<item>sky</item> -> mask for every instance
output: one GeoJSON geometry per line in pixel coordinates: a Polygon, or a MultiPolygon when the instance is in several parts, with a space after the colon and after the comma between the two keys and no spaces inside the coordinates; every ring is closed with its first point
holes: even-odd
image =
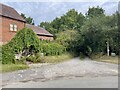
{"type": "Polygon", "coordinates": [[[89,7],[93,7],[94,5],[94,7],[98,6],[102,7],[105,11],[105,13],[108,15],[110,15],[114,13],[118,10],[118,2],[116,1],[117,2],[105,1],[105,0],[101,2],[102,1],[95,1],[93,2],[89,0],[90,1],[85,2],[81,1],[75,2],[65,2],[65,0],[63,0],[59,2],[54,1],[50,2],[52,1],[39,2],[41,1],[35,2],[18,2],[20,1],[12,2],[4,2],[0,1],[3,3],[14,8],[14,9],[18,11],[18,13],[23,13],[27,16],[29,16],[33,18],[35,23],[35,25],[37,25],[41,22],[45,22],[43,21],[49,22],[56,18],[57,17],[59,17],[66,13],[67,11],[71,9],[75,9],[75,10],[84,14],[87,12],[89,7]]]}

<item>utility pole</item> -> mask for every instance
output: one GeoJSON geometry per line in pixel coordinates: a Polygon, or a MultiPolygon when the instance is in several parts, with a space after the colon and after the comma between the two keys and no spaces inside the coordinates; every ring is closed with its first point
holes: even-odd
{"type": "Polygon", "coordinates": [[[110,55],[109,52],[110,51],[109,48],[109,42],[107,40],[106,44],[107,42],[107,55],[109,56],[110,55]]]}

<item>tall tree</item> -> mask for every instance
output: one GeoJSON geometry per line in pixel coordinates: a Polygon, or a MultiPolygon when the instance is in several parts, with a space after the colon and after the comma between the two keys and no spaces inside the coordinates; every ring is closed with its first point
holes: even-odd
{"type": "Polygon", "coordinates": [[[33,18],[29,17],[26,17],[26,15],[22,13],[21,12],[21,16],[25,19],[28,24],[30,24],[34,25],[34,21],[33,18]]]}
{"type": "Polygon", "coordinates": [[[102,15],[106,15],[104,14],[105,10],[104,10],[98,6],[96,7],[89,8],[88,12],[86,14],[88,18],[93,17],[98,17],[102,15]]]}

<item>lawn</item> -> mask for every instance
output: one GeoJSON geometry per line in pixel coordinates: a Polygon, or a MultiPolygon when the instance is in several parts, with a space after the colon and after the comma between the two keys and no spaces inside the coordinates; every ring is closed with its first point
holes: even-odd
{"type": "Polygon", "coordinates": [[[106,55],[100,57],[98,58],[92,60],[94,60],[102,62],[104,62],[116,64],[120,64],[120,58],[119,60],[118,56],[112,57],[114,56],[104,56],[106,55]]]}
{"type": "MultiPolygon", "coordinates": [[[[70,54],[68,53],[66,54],[55,56],[45,56],[44,58],[44,62],[47,63],[57,63],[68,60],[74,57],[70,54]]],[[[10,72],[18,70],[21,70],[29,68],[28,65],[22,64],[7,64],[3,65],[0,65],[0,72],[6,73],[4,72],[10,72]]]]}
{"type": "Polygon", "coordinates": [[[2,73],[6,72],[10,72],[18,70],[26,69],[29,68],[27,65],[23,64],[8,64],[4,65],[0,65],[0,72],[4,72],[2,73]]]}

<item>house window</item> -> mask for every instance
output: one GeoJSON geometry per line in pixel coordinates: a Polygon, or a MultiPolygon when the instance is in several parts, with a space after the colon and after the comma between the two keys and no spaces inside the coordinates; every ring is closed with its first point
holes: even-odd
{"type": "Polygon", "coordinates": [[[17,25],[14,25],[14,31],[17,31],[17,25]]]}
{"type": "Polygon", "coordinates": [[[10,31],[17,31],[17,25],[15,24],[10,24],[10,31]]]}
{"type": "Polygon", "coordinates": [[[13,31],[14,29],[13,24],[10,24],[10,31],[13,31]]]}

